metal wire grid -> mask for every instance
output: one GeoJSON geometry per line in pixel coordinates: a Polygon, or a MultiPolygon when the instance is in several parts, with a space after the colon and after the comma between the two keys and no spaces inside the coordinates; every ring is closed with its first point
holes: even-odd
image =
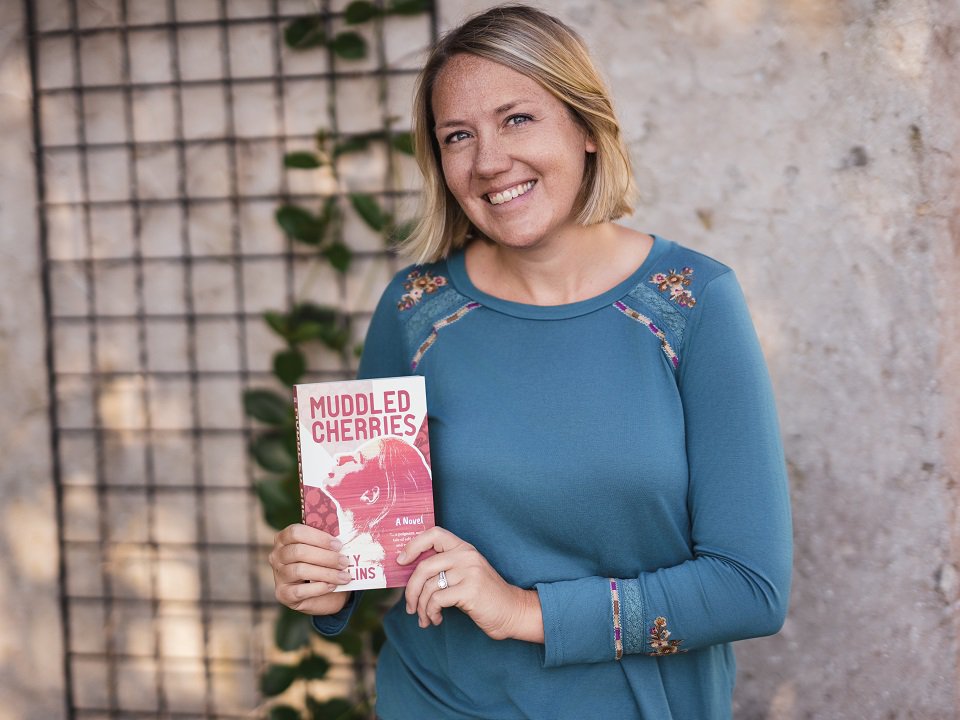
{"type": "MultiPolygon", "coordinates": [[[[327,50],[324,71],[297,71],[281,40],[283,22],[313,10],[324,16],[329,36],[341,21],[342,4],[257,0],[167,0],[165,4],[120,0],[100,5],[25,0],[31,64],[38,206],[45,305],[51,436],[58,516],[67,718],[153,717],[240,718],[257,702],[255,678],[264,644],[250,629],[269,630],[275,605],[265,554],[269,543],[251,487],[255,472],[244,449],[253,430],[238,405],[242,387],[269,382],[269,339],[263,330],[261,310],[294,300],[305,275],[322,272],[282,237],[269,218],[283,200],[315,201],[325,193],[291,186],[291,176],[281,172],[259,184],[243,178],[271,170],[267,161],[250,170],[248,150],[273,147],[274,169],[285,151],[312,141],[290,86],[298,83],[326,91],[325,117],[306,120],[341,137],[342,84],[371,78],[376,84],[379,128],[389,127],[390,87],[418,70],[389,56],[389,39],[416,26],[372,27],[373,56],[361,70],[349,69],[327,50]],[[236,73],[240,30],[269,32],[270,73],[236,73]],[[213,37],[219,46],[219,72],[197,77],[190,62],[213,37]],[[274,132],[250,132],[240,111],[253,98],[254,115],[272,110],[274,132]],[[169,66],[142,64],[143,38],[169,51],[169,66]],[[190,173],[199,160],[227,171],[213,182],[190,173]],[[144,101],[151,93],[168,94],[172,105],[165,114],[144,101]],[[63,157],[76,160],[75,180],[62,192],[63,157]],[[167,195],[152,187],[167,168],[175,187],[167,195]],[[49,27],[52,9],[67,11],[57,27],[49,27]],[[222,113],[223,133],[217,134],[208,118],[222,113]],[[121,160],[105,173],[104,156],[121,160]],[[108,15],[90,24],[93,9],[108,15]]],[[[357,308],[360,290],[374,294],[376,282],[354,270],[346,279],[330,277],[321,299],[349,308],[359,337],[371,308],[357,308]]],[[[375,191],[391,209],[410,190],[396,185],[392,156],[387,152],[385,178],[375,191]]],[[[394,268],[385,250],[369,242],[355,252],[356,266],[394,268]]],[[[350,364],[326,362],[312,377],[333,379],[353,374],[350,364]]],[[[424,18],[426,44],[437,35],[435,7],[424,18]]]]}

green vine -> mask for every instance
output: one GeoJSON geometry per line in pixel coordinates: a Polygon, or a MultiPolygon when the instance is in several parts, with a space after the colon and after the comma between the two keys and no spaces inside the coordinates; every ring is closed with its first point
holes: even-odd
{"type": "MultiPolygon", "coordinates": [[[[274,646],[292,660],[268,665],[260,677],[260,689],[267,701],[263,709],[269,720],[373,720],[375,703],[374,674],[377,655],[384,640],[382,618],[396,591],[368,591],[344,632],[326,642],[333,642],[350,658],[356,681],[349,695],[318,701],[313,694],[313,682],[326,678],[331,665],[324,653],[330,647],[311,630],[309,616],[281,607],[274,625],[274,646]]],[[[343,238],[343,219],[348,207],[389,246],[408,236],[413,223],[400,223],[372,195],[343,189],[337,173],[337,159],[348,154],[365,152],[375,143],[384,143],[388,152],[412,154],[412,138],[408,132],[393,132],[389,126],[375,132],[336,137],[321,129],[315,135],[314,150],[287,153],[283,165],[292,172],[329,171],[339,191],[325,196],[315,209],[291,203],[278,206],[274,218],[290,240],[315,251],[314,261],[327,263],[338,273],[347,274],[353,255],[343,238]]],[[[254,483],[266,523],[278,530],[301,520],[295,425],[291,393],[282,395],[271,388],[248,389],[243,396],[244,413],[261,426],[248,445],[251,458],[265,475],[254,483]]],[[[352,341],[350,319],[342,310],[299,300],[284,310],[267,311],[263,317],[270,330],[283,340],[284,347],[273,355],[273,376],[286,387],[301,381],[308,371],[306,349],[317,348],[344,358],[360,349],[352,341]]],[[[350,29],[328,37],[326,15],[313,15],[292,20],[284,29],[285,44],[296,51],[326,48],[344,61],[359,60],[368,54],[366,39],[350,29]]],[[[346,24],[355,26],[395,15],[412,15],[429,11],[429,0],[394,0],[381,5],[359,0],[348,4],[343,14],[346,24]]]]}

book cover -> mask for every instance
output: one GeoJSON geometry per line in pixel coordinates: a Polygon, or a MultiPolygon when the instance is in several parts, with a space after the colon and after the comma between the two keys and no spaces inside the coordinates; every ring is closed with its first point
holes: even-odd
{"type": "Polygon", "coordinates": [[[434,514],[424,378],[420,376],[304,384],[294,385],[294,397],[303,522],[332,534],[344,544],[341,552],[350,558],[353,581],[336,589],[342,591],[404,586],[416,565],[399,566],[395,556],[416,534],[434,525],[434,514]]]}

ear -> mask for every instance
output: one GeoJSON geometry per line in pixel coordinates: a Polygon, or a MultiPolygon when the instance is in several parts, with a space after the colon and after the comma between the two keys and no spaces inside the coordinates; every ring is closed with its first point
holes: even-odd
{"type": "Polygon", "coordinates": [[[588,153],[597,153],[597,145],[594,139],[588,135],[587,135],[585,139],[585,151],[588,153]]]}

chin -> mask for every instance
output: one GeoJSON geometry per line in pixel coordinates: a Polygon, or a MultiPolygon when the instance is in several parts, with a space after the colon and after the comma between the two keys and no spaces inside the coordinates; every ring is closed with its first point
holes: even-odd
{"type": "Polygon", "coordinates": [[[510,234],[503,233],[485,234],[486,238],[496,245],[504,248],[518,250],[532,249],[542,245],[546,239],[544,234],[526,231],[521,234],[516,233],[510,234]]]}

